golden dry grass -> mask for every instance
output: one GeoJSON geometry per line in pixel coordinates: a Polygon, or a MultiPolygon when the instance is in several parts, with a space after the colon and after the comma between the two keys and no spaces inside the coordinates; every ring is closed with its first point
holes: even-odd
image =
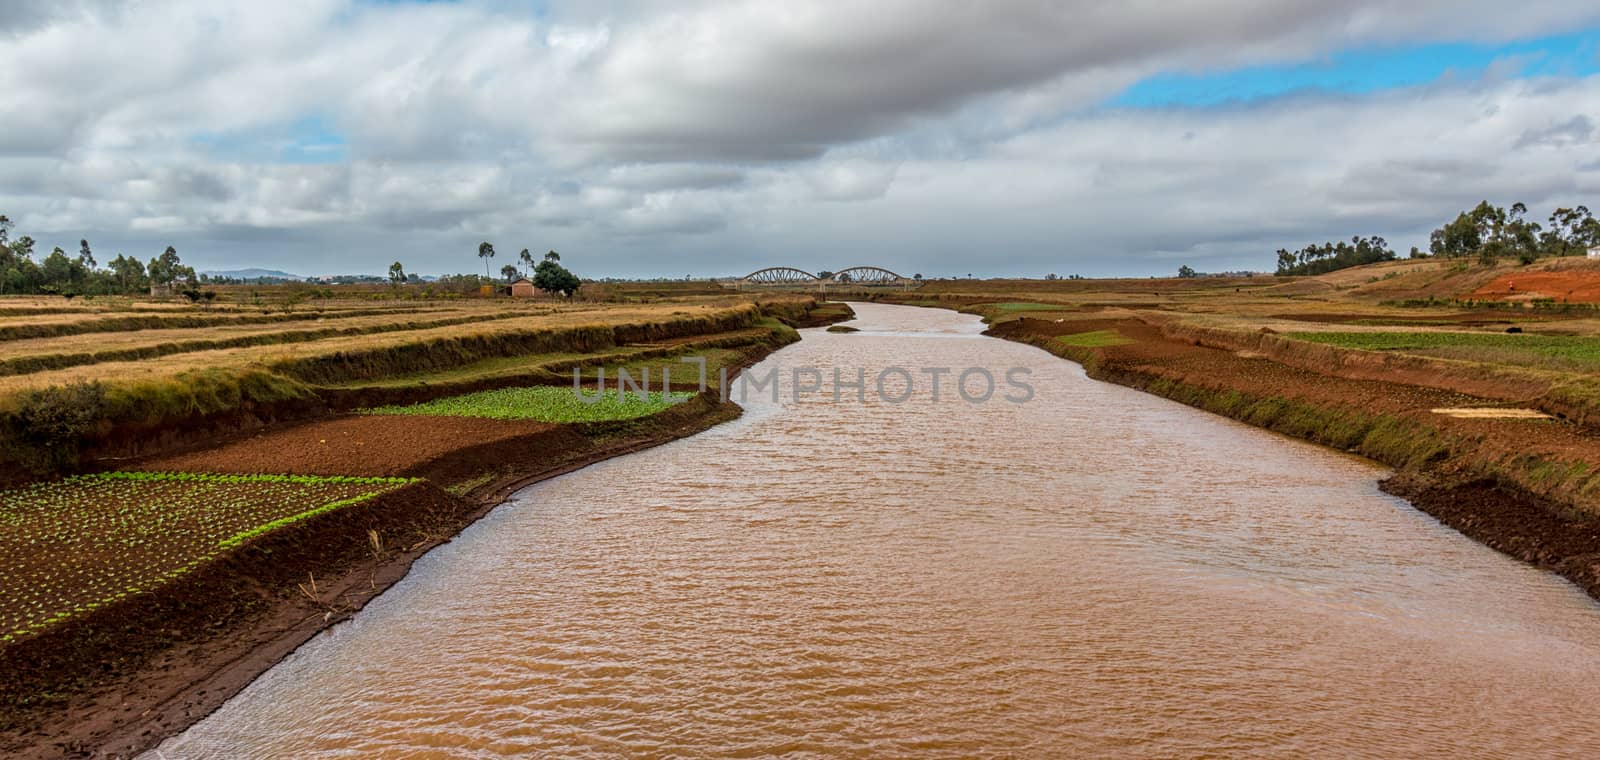
{"type": "Polygon", "coordinates": [[[308,320],[287,322],[228,324],[191,328],[155,329],[87,333],[57,337],[24,339],[0,342],[0,360],[53,354],[90,353],[199,340],[215,340],[315,332],[332,328],[369,329],[389,325],[445,320],[478,316],[487,319],[513,316],[463,309],[441,309],[419,312],[399,311],[389,314],[359,317],[341,317],[335,313],[308,320]]]}
{"type": "MultiPolygon", "coordinates": [[[[289,361],[347,353],[355,353],[449,339],[488,337],[543,330],[583,327],[611,327],[725,315],[741,308],[738,298],[727,298],[715,303],[689,304],[671,303],[639,305],[585,305],[553,313],[418,330],[332,338],[306,343],[256,346],[191,352],[140,360],[107,362],[0,378],[0,395],[28,389],[86,381],[121,384],[165,379],[196,370],[266,368],[289,361]]],[[[80,339],[94,339],[94,335],[55,339],[78,345],[80,339]]],[[[216,328],[204,328],[193,331],[182,330],[169,332],[202,335],[216,328]]]]}

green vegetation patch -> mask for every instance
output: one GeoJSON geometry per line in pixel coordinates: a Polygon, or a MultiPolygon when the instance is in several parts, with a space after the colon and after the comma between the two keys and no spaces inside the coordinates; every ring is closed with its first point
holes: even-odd
{"type": "Polygon", "coordinates": [[[1097,348],[1129,344],[1136,342],[1123,336],[1114,330],[1099,330],[1060,336],[1053,339],[1061,345],[1079,348],[1097,348]]]}
{"type": "Polygon", "coordinates": [[[585,391],[581,400],[571,387],[537,386],[494,390],[457,396],[408,406],[390,406],[364,410],[366,414],[465,417],[507,420],[529,420],[557,423],[596,422],[633,419],[655,414],[692,397],[691,393],[666,393],[651,391],[644,399],[634,392],[620,393],[614,388],[608,388],[603,394],[585,391]]]}
{"type": "Polygon", "coordinates": [[[1584,337],[1522,334],[1456,332],[1294,332],[1285,334],[1289,338],[1354,349],[1401,352],[1445,358],[1542,368],[1587,371],[1600,371],[1600,339],[1584,337]]]}
{"type": "Polygon", "coordinates": [[[415,481],[402,478],[328,477],[121,472],[79,476],[0,492],[0,645],[160,586],[261,535],[340,508],[356,505],[415,481]]]}

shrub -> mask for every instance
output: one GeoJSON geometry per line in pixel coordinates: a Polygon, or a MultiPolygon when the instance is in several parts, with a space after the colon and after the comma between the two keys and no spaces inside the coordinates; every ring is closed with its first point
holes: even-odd
{"type": "Polygon", "coordinates": [[[19,397],[16,408],[4,417],[4,443],[7,457],[38,474],[50,474],[70,468],[77,464],[81,445],[85,438],[96,429],[105,414],[106,390],[99,382],[56,386],[26,392],[19,397]]]}

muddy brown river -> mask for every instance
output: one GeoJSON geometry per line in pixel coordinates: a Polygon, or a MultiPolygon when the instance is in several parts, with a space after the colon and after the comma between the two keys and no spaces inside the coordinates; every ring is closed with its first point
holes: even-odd
{"type": "Polygon", "coordinates": [[[1600,744],[1600,608],[1569,584],[1479,546],[1377,489],[1381,467],[1086,377],[1079,367],[1033,348],[980,336],[976,318],[940,310],[860,304],[856,335],[813,331],[754,370],[780,367],[781,401],[752,392],[744,418],[683,441],[613,460],[531,487],[416,564],[411,574],[350,621],[314,639],[207,719],[157,749],[164,758],[463,757],[979,757],[1594,756],[1600,744]],[[1000,384],[989,403],[964,402],[948,384],[965,367],[988,367],[1000,384]],[[907,368],[913,396],[900,405],[879,400],[871,379],[889,365],[907,368]],[[831,398],[832,368],[868,371],[868,398],[831,398]],[[1005,402],[1005,369],[1030,368],[1031,402],[1005,402]],[[792,368],[821,368],[825,389],[793,399],[792,368]],[[952,367],[935,402],[924,368],[952,367]]]}

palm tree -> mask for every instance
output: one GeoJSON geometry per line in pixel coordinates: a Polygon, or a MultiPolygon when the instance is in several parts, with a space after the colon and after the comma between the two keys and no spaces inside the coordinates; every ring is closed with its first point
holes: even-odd
{"type": "Polygon", "coordinates": [[[489,266],[489,260],[495,256],[495,251],[493,245],[486,241],[481,243],[478,248],[478,256],[484,260],[486,269],[486,279],[490,279],[489,266]]]}

